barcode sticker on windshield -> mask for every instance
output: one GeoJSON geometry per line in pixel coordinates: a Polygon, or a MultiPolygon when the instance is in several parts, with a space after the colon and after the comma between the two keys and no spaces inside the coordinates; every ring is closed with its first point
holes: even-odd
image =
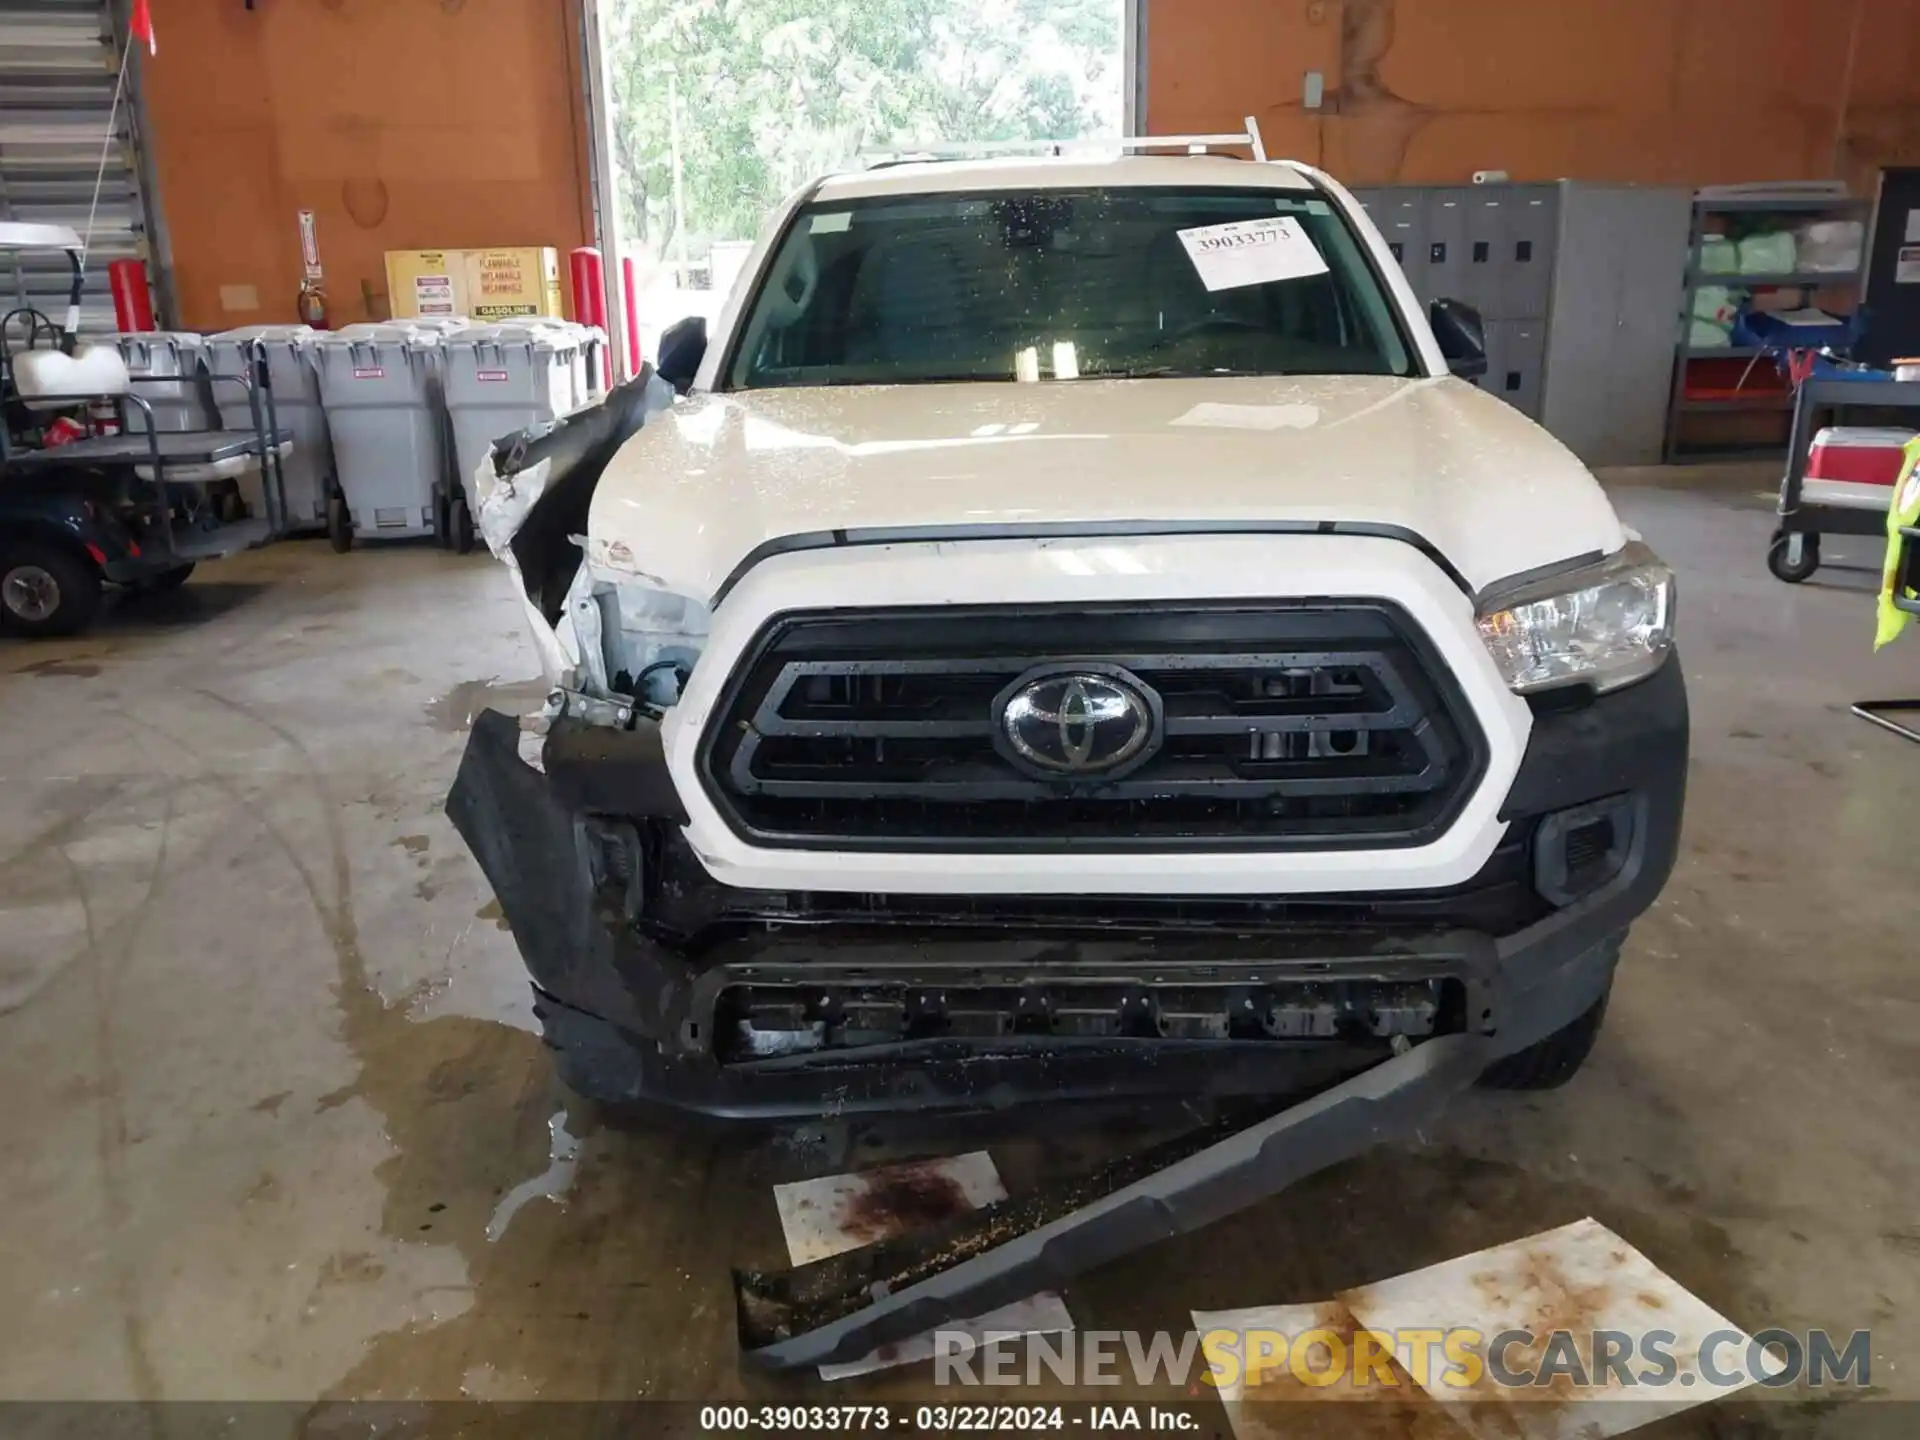
{"type": "Polygon", "coordinates": [[[1177,231],[1178,235],[1206,289],[1210,292],[1328,273],[1329,267],[1297,219],[1282,216],[1177,231]]]}

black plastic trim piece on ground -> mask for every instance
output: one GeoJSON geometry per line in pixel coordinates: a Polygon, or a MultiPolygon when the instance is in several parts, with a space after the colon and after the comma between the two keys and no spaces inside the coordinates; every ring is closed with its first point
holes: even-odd
{"type": "Polygon", "coordinates": [[[736,1273],[738,1321],[743,1350],[755,1361],[778,1369],[843,1361],[959,1317],[984,1313],[1165,1237],[1200,1227],[1416,1126],[1499,1058],[1518,1052],[1575,1021],[1607,992],[1626,927],[1652,902],[1672,869],[1678,825],[1657,834],[1644,830],[1618,876],[1601,890],[1514,935],[1490,941],[1504,985],[1496,997],[1497,1013],[1468,1017],[1470,1023],[1491,1022],[1492,1033],[1457,1033],[1426,1041],[1236,1135],[1193,1153],[1204,1133],[1116,1163],[1093,1177],[978,1211],[924,1235],[910,1235],[779,1274],[736,1273]]]}
{"type": "Polygon", "coordinates": [[[1196,1132],[1159,1149],[1126,1157],[1080,1181],[987,1207],[932,1231],[908,1235],[781,1273],[736,1273],[739,1336],[747,1359],[770,1368],[786,1369],[847,1361],[960,1316],[985,1313],[1162,1239],[1193,1231],[1421,1124],[1454,1093],[1469,1086],[1497,1054],[1485,1037],[1459,1033],[1423,1043],[1260,1123],[1222,1137],[1217,1130],[1196,1132]]]}

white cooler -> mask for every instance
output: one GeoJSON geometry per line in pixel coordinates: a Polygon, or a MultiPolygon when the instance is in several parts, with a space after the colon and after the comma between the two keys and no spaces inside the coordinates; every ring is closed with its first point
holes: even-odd
{"type": "Polygon", "coordinates": [[[1822,427],[1811,441],[1802,492],[1802,502],[1885,512],[1891,504],[1892,490],[1904,461],[1904,446],[1916,436],[1916,431],[1895,427],[1822,427]]]}

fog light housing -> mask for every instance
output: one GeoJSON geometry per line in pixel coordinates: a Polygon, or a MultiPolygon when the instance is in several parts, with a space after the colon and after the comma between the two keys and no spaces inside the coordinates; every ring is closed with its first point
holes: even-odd
{"type": "Polygon", "coordinates": [[[1534,882],[1537,892],[1553,905],[1563,907],[1596,892],[1619,876],[1632,858],[1639,833],[1639,803],[1633,795],[1618,795],[1547,815],[1539,823],[1534,842],[1534,882]]]}

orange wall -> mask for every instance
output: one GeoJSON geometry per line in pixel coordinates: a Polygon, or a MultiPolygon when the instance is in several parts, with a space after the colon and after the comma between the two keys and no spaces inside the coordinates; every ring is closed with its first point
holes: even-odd
{"type": "Polygon", "coordinates": [[[379,316],[385,301],[384,252],[391,249],[551,245],[565,250],[590,241],[576,0],[261,0],[251,12],[240,0],[158,0],[153,6],[161,51],[145,68],[148,133],[171,243],[181,323],[203,329],[294,318],[301,271],[296,212],[315,210],[331,318],[336,325],[379,316]],[[233,286],[257,291],[259,310],[235,310],[233,286]]]}
{"type": "Polygon", "coordinates": [[[1477,169],[1505,169],[1517,179],[1573,178],[1689,184],[1840,177],[1871,194],[1873,172],[1884,163],[1920,163],[1920,0],[1147,0],[1147,129],[1161,133],[1216,131],[1255,114],[1270,152],[1315,161],[1350,183],[1464,181],[1477,169]],[[1327,100],[1320,115],[1301,107],[1302,74],[1316,68],[1326,76],[1327,100]]]}

